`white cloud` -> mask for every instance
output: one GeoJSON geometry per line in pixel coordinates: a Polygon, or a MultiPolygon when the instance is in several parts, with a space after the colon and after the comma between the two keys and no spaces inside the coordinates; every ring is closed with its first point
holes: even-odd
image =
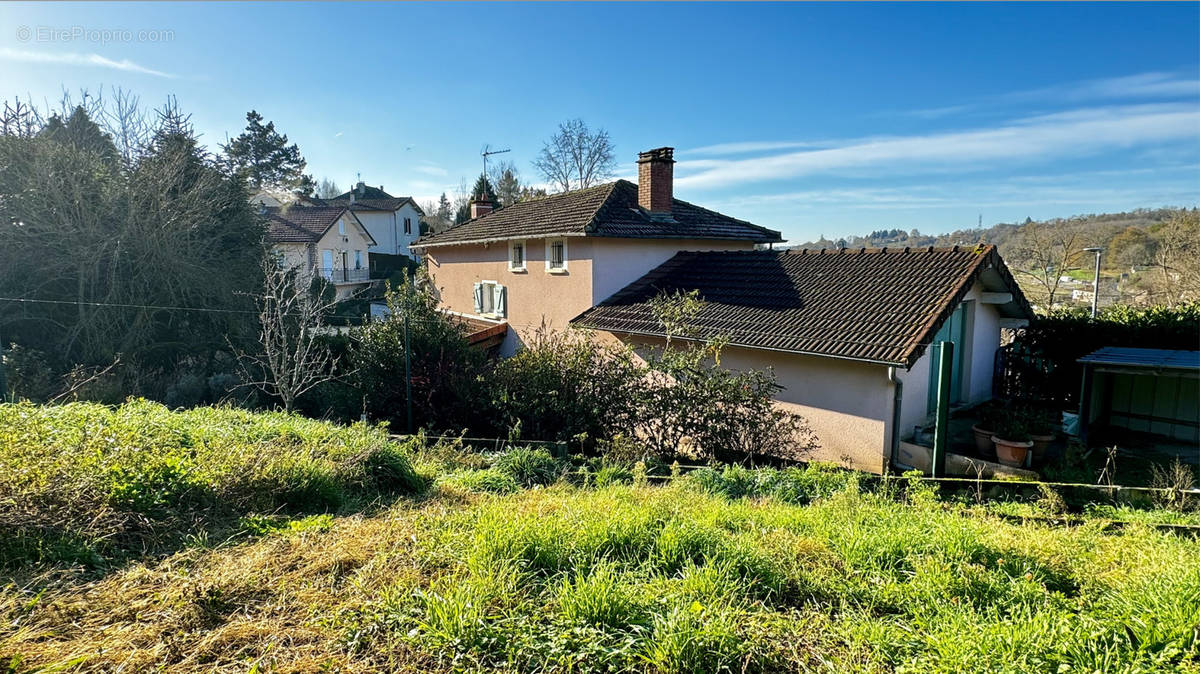
{"type": "Polygon", "coordinates": [[[91,66],[144,74],[167,78],[175,78],[176,75],[145,67],[126,59],[117,61],[93,53],[55,52],[43,52],[6,48],[0,48],[0,60],[17,62],[77,66],[91,66]]]}
{"type": "Polygon", "coordinates": [[[1074,103],[1093,100],[1111,100],[1137,98],[1171,98],[1200,96],[1200,81],[1182,76],[1175,73],[1150,72],[1133,75],[1091,80],[1061,86],[1040,88],[1009,94],[1003,97],[1014,101],[1025,100],[1047,100],[1074,103]]]}
{"type": "Polygon", "coordinates": [[[343,136],[344,132],[338,132],[332,137],[336,138],[334,139],[339,138],[343,136]]]}
{"type": "Polygon", "coordinates": [[[441,167],[430,164],[424,164],[413,167],[415,171],[428,175],[440,177],[448,176],[448,171],[441,167]]]}
{"type": "Polygon", "coordinates": [[[725,155],[742,154],[775,150],[792,149],[811,147],[816,147],[815,143],[787,141],[772,141],[764,142],[750,141],[748,142],[737,142],[716,144],[682,151],[681,154],[725,155]]]}
{"type": "Polygon", "coordinates": [[[848,140],[835,147],[738,159],[708,160],[701,164],[679,161],[677,185],[687,188],[707,188],[793,178],[804,175],[837,173],[867,169],[891,172],[983,166],[992,167],[1004,162],[1086,157],[1104,151],[1172,142],[1195,143],[1200,125],[1200,110],[1188,104],[1156,104],[1083,109],[1017,120],[996,128],[911,136],[848,140]]]}

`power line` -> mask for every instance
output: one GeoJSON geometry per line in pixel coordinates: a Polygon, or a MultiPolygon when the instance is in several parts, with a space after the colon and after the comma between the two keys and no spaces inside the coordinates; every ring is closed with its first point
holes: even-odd
{"type": "Polygon", "coordinates": [[[113,308],[144,309],[166,311],[188,311],[210,313],[255,314],[259,312],[248,310],[192,307],[181,307],[175,306],[96,302],[79,300],[54,300],[27,298],[0,297],[0,301],[20,303],[52,304],[57,305],[106,307],[113,308]]]}

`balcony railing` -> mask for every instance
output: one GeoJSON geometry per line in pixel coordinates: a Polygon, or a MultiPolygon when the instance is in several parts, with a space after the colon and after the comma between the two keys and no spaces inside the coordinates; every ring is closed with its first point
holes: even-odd
{"type": "Polygon", "coordinates": [[[318,268],[317,272],[321,277],[334,283],[353,283],[366,282],[370,280],[370,274],[368,269],[318,268]]]}

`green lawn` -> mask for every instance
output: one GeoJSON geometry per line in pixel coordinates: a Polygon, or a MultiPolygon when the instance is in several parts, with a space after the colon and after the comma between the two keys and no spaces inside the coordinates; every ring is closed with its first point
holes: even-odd
{"type": "MultiPolygon", "coordinates": [[[[990,503],[938,494],[925,483],[903,479],[868,483],[852,473],[817,467],[781,471],[705,470],[678,479],[631,483],[638,470],[580,462],[568,466],[529,450],[497,460],[454,445],[391,445],[369,428],[342,429],[270,414],[270,425],[296,432],[258,434],[257,454],[288,446],[332,471],[342,499],[293,505],[286,513],[243,496],[222,504],[207,496],[184,507],[165,502],[143,511],[110,495],[90,497],[118,514],[140,513],[146,527],[184,532],[143,553],[127,547],[137,526],[114,529],[125,546],[97,544],[77,525],[79,543],[94,546],[89,559],[29,558],[29,546],[8,549],[8,584],[0,598],[0,657],[17,671],[246,671],[727,672],[821,671],[1066,672],[1200,671],[1200,541],[1135,522],[1117,530],[1103,526],[1114,510],[1100,510],[1077,526],[1051,526],[1013,516],[1043,514],[1054,506],[1039,501],[990,503]],[[355,459],[382,451],[420,474],[414,483],[377,482],[355,459]]],[[[22,455],[42,474],[83,481],[40,454],[75,451],[80,435],[49,436],[32,430],[67,422],[104,437],[104,424],[135,423],[127,411],[80,406],[70,414],[25,406],[30,423],[0,413],[6,471],[20,470],[22,455]]],[[[202,419],[212,427],[194,458],[202,467],[246,440],[248,431],[212,410],[173,414],[157,408],[151,416],[172,430],[152,436],[162,442],[202,419]]],[[[7,477],[0,484],[21,494],[25,509],[42,508],[37,494],[66,494],[35,485],[54,481],[7,477]]],[[[229,473],[196,468],[202,492],[239,494],[229,473]]],[[[117,451],[130,466],[140,463],[137,452],[84,442],[98,467],[117,451]]],[[[1140,511],[1132,520],[1160,521],[1168,512],[1140,511]]],[[[241,422],[257,428],[257,414],[241,422]]]]}

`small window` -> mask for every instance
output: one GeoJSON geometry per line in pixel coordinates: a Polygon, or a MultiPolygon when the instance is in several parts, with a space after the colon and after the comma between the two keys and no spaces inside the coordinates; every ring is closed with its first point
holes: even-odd
{"type": "Polygon", "coordinates": [[[355,250],[355,270],[362,270],[362,250],[355,250]]]}
{"type": "Polygon", "coordinates": [[[514,241],[510,243],[509,271],[525,271],[525,241],[514,241]]]}
{"type": "Polygon", "coordinates": [[[406,217],[404,220],[404,233],[410,235],[412,232],[412,227],[411,218],[406,217]]]}
{"type": "Polygon", "coordinates": [[[547,241],[546,252],[546,267],[549,272],[565,272],[567,269],[567,244],[565,239],[553,239],[547,241]]]}
{"type": "Polygon", "coordinates": [[[345,227],[345,222],[343,219],[339,219],[338,224],[338,233],[341,235],[345,235],[346,232],[345,227]]]}
{"type": "Polygon", "coordinates": [[[484,281],[474,284],[474,306],[476,314],[492,317],[505,317],[507,312],[506,301],[506,288],[494,281],[484,281]]]}

